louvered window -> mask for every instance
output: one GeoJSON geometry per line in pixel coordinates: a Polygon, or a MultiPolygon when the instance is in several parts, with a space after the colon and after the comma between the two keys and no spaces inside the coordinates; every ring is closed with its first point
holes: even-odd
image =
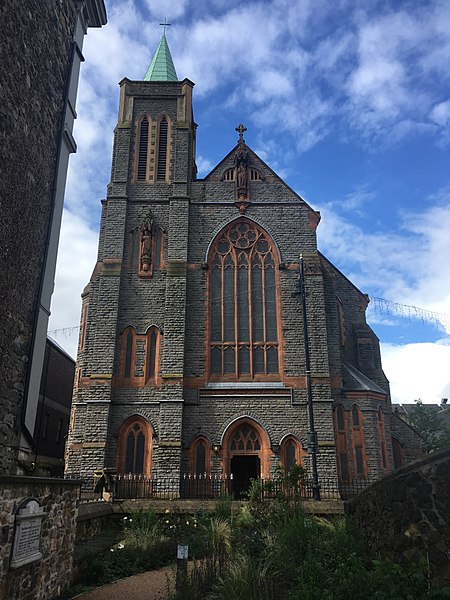
{"type": "Polygon", "coordinates": [[[261,176],[260,172],[256,169],[252,168],[251,170],[250,168],[250,180],[253,181],[257,181],[261,180],[261,176]]]}
{"type": "Polygon", "coordinates": [[[168,140],[168,124],[167,120],[164,116],[160,122],[159,131],[158,150],[157,173],[157,181],[166,181],[167,162],[168,140]]]}
{"type": "Polygon", "coordinates": [[[235,168],[231,168],[224,172],[222,179],[225,181],[234,181],[235,179],[235,168]]]}
{"type": "Polygon", "coordinates": [[[146,116],[142,121],[140,126],[139,141],[138,154],[137,177],[138,180],[146,180],[147,176],[147,164],[148,150],[149,128],[149,122],[146,116]]]}

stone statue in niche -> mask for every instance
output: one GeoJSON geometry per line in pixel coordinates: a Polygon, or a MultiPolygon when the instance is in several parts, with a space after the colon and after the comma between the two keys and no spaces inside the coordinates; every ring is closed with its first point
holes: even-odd
{"type": "Polygon", "coordinates": [[[144,224],[141,228],[140,256],[140,270],[145,273],[151,272],[152,256],[152,241],[154,233],[154,226],[153,219],[149,218],[144,224]]]}
{"type": "Polygon", "coordinates": [[[235,157],[236,175],[237,195],[238,199],[248,199],[248,154],[245,148],[240,147],[237,151],[235,157]]]}

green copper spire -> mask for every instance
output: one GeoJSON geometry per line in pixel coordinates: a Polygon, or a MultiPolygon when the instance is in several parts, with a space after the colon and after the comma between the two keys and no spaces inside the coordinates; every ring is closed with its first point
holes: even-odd
{"type": "Polygon", "coordinates": [[[171,55],[166,38],[165,33],[164,33],[154,56],[149,66],[146,74],[144,78],[145,81],[178,81],[177,75],[175,69],[171,55]]]}

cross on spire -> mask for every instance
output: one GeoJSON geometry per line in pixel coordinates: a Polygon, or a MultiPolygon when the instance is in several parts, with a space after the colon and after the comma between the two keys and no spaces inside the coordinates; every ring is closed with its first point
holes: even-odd
{"type": "Polygon", "coordinates": [[[167,19],[165,17],[164,19],[164,23],[160,23],[159,25],[164,27],[163,33],[164,37],[166,32],[166,27],[172,25],[169,23],[167,23],[167,19]]]}
{"type": "Polygon", "coordinates": [[[239,142],[245,142],[244,138],[243,137],[244,132],[248,131],[247,130],[247,129],[242,123],[237,127],[235,129],[239,134],[239,142]]]}

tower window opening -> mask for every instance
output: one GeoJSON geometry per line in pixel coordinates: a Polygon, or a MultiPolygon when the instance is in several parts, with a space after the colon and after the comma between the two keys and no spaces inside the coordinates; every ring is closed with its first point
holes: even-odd
{"type": "Polygon", "coordinates": [[[149,128],[149,122],[146,116],[142,121],[140,127],[140,131],[138,153],[137,178],[139,180],[145,180],[147,176],[147,162],[148,150],[149,128]]]}
{"type": "Polygon", "coordinates": [[[164,116],[160,122],[159,131],[158,158],[157,165],[157,181],[166,181],[167,161],[168,137],[168,124],[167,120],[164,116]]]}

